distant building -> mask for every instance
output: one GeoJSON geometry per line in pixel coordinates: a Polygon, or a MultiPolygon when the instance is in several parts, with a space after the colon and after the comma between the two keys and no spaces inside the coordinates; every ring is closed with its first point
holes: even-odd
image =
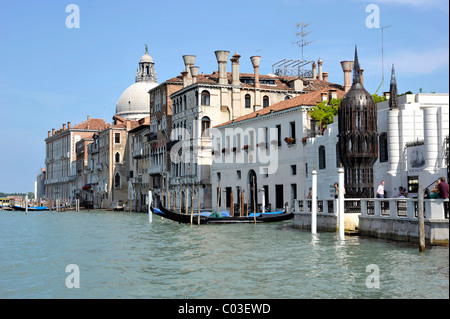
{"type": "Polygon", "coordinates": [[[41,168],[41,172],[38,176],[37,174],[36,183],[36,200],[41,199],[45,199],[45,187],[46,173],[45,168],[41,168]]]}
{"type": "Polygon", "coordinates": [[[58,199],[65,200],[73,199],[75,195],[76,183],[76,151],[75,146],[77,142],[85,138],[89,138],[99,131],[107,126],[103,119],[92,119],[88,116],[87,120],[79,124],[72,127],[70,122],[63,124],[62,128],[56,131],[53,128],[52,131],[48,131],[48,136],[45,140],[46,144],[46,157],[45,162],[46,166],[45,194],[46,198],[54,200],[58,199]]]}

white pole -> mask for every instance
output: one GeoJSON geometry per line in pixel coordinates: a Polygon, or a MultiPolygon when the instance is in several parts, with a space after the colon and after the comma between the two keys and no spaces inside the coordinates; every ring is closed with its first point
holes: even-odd
{"type": "Polygon", "coordinates": [[[339,236],[340,240],[344,240],[344,192],[345,188],[344,183],[344,170],[342,166],[341,166],[338,171],[339,178],[338,193],[338,197],[339,207],[338,211],[339,229],[339,236]]]}
{"type": "Polygon", "coordinates": [[[28,195],[26,195],[25,200],[26,214],[28,214],[28,195]]]}
{"type": "Polygon", "coordinates": [[[311,233],[316,235],[317,231],[317,172],[314,167],[313,171],[312,172],[312,197],[311,218],[311,233]]]}
{"type": "Polygon", "coordinates": [[[262,193],[262,214],[266,213],[265,212],[265,189],[263,189],[265,188],[261,189],[262,193]]]}
{"type": "Polygon", "coordinates": [[[151,210],[152,198],[152,191],[149,191],[148,194],[148,213],[149,223],[152,223],[152,214],[151,210]]]}

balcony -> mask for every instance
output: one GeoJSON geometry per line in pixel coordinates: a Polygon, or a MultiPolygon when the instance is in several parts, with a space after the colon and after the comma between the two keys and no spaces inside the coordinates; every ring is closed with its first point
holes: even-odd
{"type": "Polygon", "coordinates": [[[157,139],[157,133],[153,132],[151,132],[150,134],[149,132],[148,138],[148,142],[156,141],[157,139]]]}
{"type": "Polygon", "coordinates": [[[143,155],[143,150],[142,148],[137,150],[136,150],[132,152],[132,156],[134,159],[141,158],[143,155]]]}
{"type": "Polygon", "coordinates": [[[148,173],[149,175],[162,174],[164,170],[163,169],[163,165],[159,164],[161,165],[151,165],[148,169],[148,173]]]}

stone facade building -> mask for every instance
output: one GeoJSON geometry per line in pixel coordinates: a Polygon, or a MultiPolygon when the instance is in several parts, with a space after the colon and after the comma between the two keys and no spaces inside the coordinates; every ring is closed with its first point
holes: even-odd
{"type": "Polygon", "coordinates": [[[59,199],[67,201],[74,198],[76,186],[76,143],[82,139],[92,137],[95,133],[104,128],[106,124],[103,119],[92,119],[88,116],[87,120],[79,124],[72,127],[70,122],[63,124],[62,128],[56,131],[53,128],[52,131],[48,131],[48,136],[45,140],[46,146],[46,157],[45,161],[46,167],[45,194],[46,198],[54,200],[59,199]]]}

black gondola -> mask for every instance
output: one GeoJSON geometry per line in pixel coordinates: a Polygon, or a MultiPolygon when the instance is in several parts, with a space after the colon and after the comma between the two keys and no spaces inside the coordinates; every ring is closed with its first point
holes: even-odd
{"type": "MultiPolygon", "coordinates": [[[[216,224],[239,223],[253,223],[276,222],[288,220],[292,219],[294,215],[291,211],[291,213],[281,210],[276,212],[257,213],[255,218],[252,212],[247,218],[247,216],[241,217],[242,216],[229,217],[225,216],[220,217],[220,214],[214,213],[209,212],[209,213],[204,212],[200,214],[200,224],[216,224]]],[[[150,207],[152,212],[157,215],[177,222],[182,223],[191,224],[191,214],[184,214],[175,212],[171,210],[167,209],[160,205],[159,208],[150,207]]],[[[193,213],[193,224],[198,224],[198,213],[193,213]]]]}

